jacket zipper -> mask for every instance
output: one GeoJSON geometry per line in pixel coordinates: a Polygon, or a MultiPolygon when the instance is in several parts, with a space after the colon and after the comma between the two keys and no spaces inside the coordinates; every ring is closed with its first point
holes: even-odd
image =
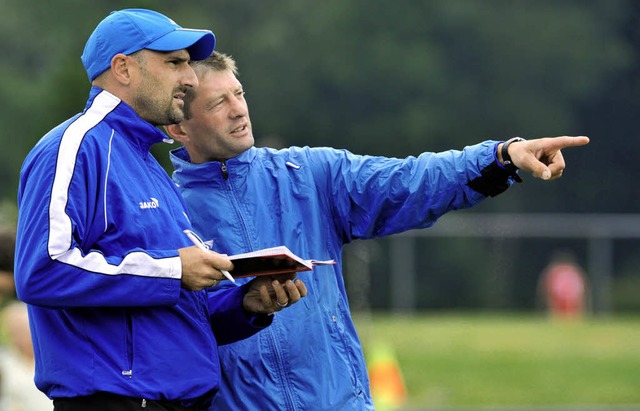
{"type": "Polygon", "coordinates": [[[227,167],[225,162],[223,160],[221,163],[221,167],[222,175],[224,179],[224,180],[228,180],[229,175],[227,167]]]}
{"type": "Polygon", "coordinates": [[[242,227],[243,237],[248,245],[248,251],[255,251],[254,245],[255,247],[254,241],[249,234],[245,220],[244,216],[242,215],[240,203],[237,198],[233,186],[232,181],[229,180],[229,174],[228,169],[225,162],[222,160],[221,165],[222,175],[226,183],[225,185],[229,194],[228,198],[231,204],[231,209],[234,210],[242,227]]]}

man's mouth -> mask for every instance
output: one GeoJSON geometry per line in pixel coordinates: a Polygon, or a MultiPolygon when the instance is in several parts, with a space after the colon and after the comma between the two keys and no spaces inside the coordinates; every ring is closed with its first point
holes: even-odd
{"type": "Polygon", "coordinates": [[[231,132],[232,134],[241,132],[245,130],[246,130],[247,127],[246,124],[232,130],[231,132]]]}

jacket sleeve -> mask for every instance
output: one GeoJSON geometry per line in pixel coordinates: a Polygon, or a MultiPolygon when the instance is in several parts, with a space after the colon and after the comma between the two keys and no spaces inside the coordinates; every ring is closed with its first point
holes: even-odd
{"type": "Polygon", "coordinates": [[[241,286],[230,285],[224,286],[222,285],[208,292],[209,307],[210,315],[210,322],[218,344],[222,345],[234,342],[251,336],[268,326],[273,322],[273,315],[251,315],[242,308],[242,302],[248,286],[246,283],[241,286]]]}
{"type": "Polygon", "coordinates": [[[450,211],[474,206],[489,196],[494,196],[506,190],[513,182],[507,171],[497,162],[496,149],[498,141],[487,141],[458,151],[452,150],[438,153],[426,152],[416,157],[408,157],[403,159],[355,155],[349,152],[326,148],[306,149],[307,160],[319,191],[325,194],[328,208],[336,225],[347,241],[357,238],[373,238],[433,225],[439,217],[450,211]]]}
{"type": "Polygon", "coordinates": [[[19,298],[30,304],[56,308],[77,307],[173,305],[177,302],[180,292],[181,265],[177,250],[151,252],[133,247],[113,253],[108,244],[116,244],[119,240],[97,242],[105,235],[104,215],[101,211],[105,181],[101,153],[94,147],[84,148],[78,143],[44,138],[27,157],[21,171],[18,199],[19,211],[15,267],[16,288],[19,298]]]}

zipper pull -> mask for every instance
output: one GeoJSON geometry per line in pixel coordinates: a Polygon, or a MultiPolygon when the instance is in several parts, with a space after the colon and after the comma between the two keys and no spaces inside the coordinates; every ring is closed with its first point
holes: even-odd
{"type": "Polygon", "coordinates": [[[144,408],[148,407],[147,406],[147,404],[146,399],[142,399],[141,407],[144,408]]]}
{"type": "Polygon", "coordinates": [[[222,174],[224,179],[227,180],[229,175],[227,167],[225,161],[221,162],[221,168],[222,174]]]}

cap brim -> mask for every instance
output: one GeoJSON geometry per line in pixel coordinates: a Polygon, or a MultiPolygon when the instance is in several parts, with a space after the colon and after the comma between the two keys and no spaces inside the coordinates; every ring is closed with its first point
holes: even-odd
{"type": "Polygon", "coordinates": [[[207,58],[213,53],[216,43],[214,34],[210,31],[206,30],[187,29],[183,28],[177,28],[177,29],[157,39],[144,48],[151,50],[168,52],[185,49],[190,53],[191,60],[202,60],[207,58]]]}

